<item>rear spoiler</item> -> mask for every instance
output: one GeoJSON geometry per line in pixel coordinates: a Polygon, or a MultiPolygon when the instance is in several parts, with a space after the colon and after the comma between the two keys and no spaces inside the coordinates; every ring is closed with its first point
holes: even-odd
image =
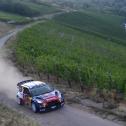
{"type": "Polygon", "coordinates": [[[16,85],[19,87],[24,84],[30,82],[35,81],[33,80],[27,80],[20,82],[16,85]]]}

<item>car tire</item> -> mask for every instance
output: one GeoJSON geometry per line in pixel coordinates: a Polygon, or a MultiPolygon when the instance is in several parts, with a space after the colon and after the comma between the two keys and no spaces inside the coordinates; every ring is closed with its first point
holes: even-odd
{"type": "Polygon", "coordinates": [[[37,114],[38,110],[37,106],[35,102],[32,102],[32,106],[31,104],[32,110],[35,114],[36,112],[37,114]]]}
{"type": "Polygon", "coordinates": [[[18,105],[23,105],[23,100],[17,96],[17,101],[18,105]]]}

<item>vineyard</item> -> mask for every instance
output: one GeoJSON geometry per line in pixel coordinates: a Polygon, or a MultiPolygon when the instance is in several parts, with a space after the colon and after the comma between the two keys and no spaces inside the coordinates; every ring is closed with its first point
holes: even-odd
{"type": "Polygon", "coordinates": [[[105,39],[110,40],[114,42],[116,42],[120,44],[122,43],[122,44],[126,45],[126,34],[124,26],[125,21],[125,17],[114,15],[107,14],[98,12],[85,11],[83,12],[73,12],[61,15],[56,17],[55,20],[62,24],[67,25],[65,26],[71,27],[78,30],[92,34],[96,35],[105,39]]]}
{"type": "Polygon", "coordinates": [[[17,23],[23,23],[28,22],[32,19],[24,17],[19,15],[8,13],[0,11],[0,21],[5,21],[5,22],[9,21],[13,21],[17,23]]]}
{"type": "Polygon", "coordinates": [[[25,30],[19,34],[16,41],[15,52],[18,63],[30,69],[33,67],[36,69],[37,73],[44,73],[48,75],[54,75],[67,81],[71,88],[73,81],[83,89],[85,87],[96,87],[99,89],[115,89],[120,92],[124,93],[126,89],[125,85],[126,81],[126,47],[120,44],[114,43],[109,40],[106,40],[102,38],[82,32],[73,29],[59,24],[54,21],[50,21],[45,23],[41,23],[25,30]]]}
{"type": "Polygon", "coordinates": [[[0,21],[9,22],[15,24],[23,24],[28,23],[34,20],[33,17],[43,16],[43,15],[52,13],[59,12],[59,9],[55,8],[52,6],[48,4],[46,4],[42,2],[40,2],[40,3],[36,1],[24,0],[9,0],[11,1],[5,0],[1,0],[0,7],[0,21]]]}

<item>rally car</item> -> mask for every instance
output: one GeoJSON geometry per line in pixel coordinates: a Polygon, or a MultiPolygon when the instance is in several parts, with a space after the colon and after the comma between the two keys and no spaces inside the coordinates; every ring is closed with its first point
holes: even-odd
{"type": "Polygon", "coordinates": [[[17,94],[17,103],[20,105],[27,105],[31,107],[33,111],[33,112],[37,113],[35,112],[43,112],[49,110],[51,110],[63,107],[64,105],[64,98],[63,94],[59,91],[53,88],[44,82],[31,80],[28,80],[20,82],[17,84],[18,91],[17,94]]]}

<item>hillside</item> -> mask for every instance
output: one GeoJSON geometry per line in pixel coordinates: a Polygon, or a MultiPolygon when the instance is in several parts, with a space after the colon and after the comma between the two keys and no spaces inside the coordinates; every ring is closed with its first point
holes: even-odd
{"type": "Polygon", "coordinates": [[[9,22],[9,23],[18,24],[23,24],[28,23],[32,21],[33,21],[33,17],[36,17],[41,16],[47,14],[54,13],[60,11],[55,7],[50,6],[52,5],[46,4],[42,2],[41,3],[33,0],[34,1],[30,0],[8,0],[10,1],[6,0],[0,0],[0,21],[9,22]]]}
{"type": "Polygon", "coordinates": [[[124,93],[126,88],[124,87],[126,74],[125,63],[126,65],[126,47],[120,44],[114,43],[111,41],[85,32],[81,32],[72,28],[70,28],[54,21],[48,21],[50,22],[39,24],[20,33],[16,42],[15,48],[15,52],[18,63],[25,67],[29,69],[36,69],[37,73],[41,73],[50,74],[60,77],[69,82],[74,81],[78,84],[85,86],[89,86],[90,87],[95,86],[99,88],[113,89],[113,88],[124,93]]]}
{"type": "Polygon", "coordinates": [[[46,14],[58,11],[58,10],[50,5],[42,3],[39,3],[33,0],[34,1],[30,0],[0,0],[0,10],[6,12],[20,15],[22,16],[31,17],[36,16],[34,17],[39,16],[45,14],[46,14]]]}
{"type": "Polygon", "coordinates": [[[0,12],[0,21],[8,22],[19,23],[27,23],[31,21],[31,18],[29,18],[15,14],[5,12],[1,11],[0,12]]]}
{"type": "Polygon", "coordinates": [[[107,14],[96,12],[86,11],[82,11],[84,12],[73,12],[66,14],[61,15],[56,17],[55,20],[58,21],[58,22],[73,28],[77,30],[79,30],[85,32],[105,38],[107,40],[111,40],[118,43],[126,45],[126,32],[124,26],[125,18],[120,16],[107,14]]]}
{"type": "Polygon", "coordinates": [[[106,12],[112,13],[120,15],[126,16],[126,0],[41,0],[39,1],[43,1],[51,3],[55,3],[61,6],[61,7],[65,7],[64,6],[80,10],[80,9],[89,10],[97,11],[106,12]]]}

